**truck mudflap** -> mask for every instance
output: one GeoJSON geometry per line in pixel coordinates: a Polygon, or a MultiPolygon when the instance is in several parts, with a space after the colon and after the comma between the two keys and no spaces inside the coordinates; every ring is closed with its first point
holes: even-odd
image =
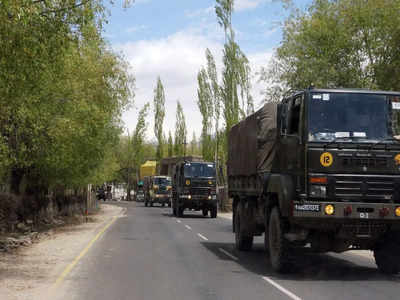
{"type": "Polygon", "coordinates": [[[331,202],[293,201],[292,216],[296,218],[309,218],[336,219],[361,220],[398,221],[400,222],[400,204],[388,203],[367,203],[345,202],[331,202]]]}

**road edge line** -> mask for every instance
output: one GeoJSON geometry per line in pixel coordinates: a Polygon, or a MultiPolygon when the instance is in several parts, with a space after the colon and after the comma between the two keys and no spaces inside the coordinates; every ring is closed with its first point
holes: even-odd
{"type": "Polygon", "coordinates": [[[104,233],[113,223],[117,220],[118,216],[113,216],[115,217],[112,217],[111,221],[106,224],[103,228],[89,243],[80,253],[64,270],[59,276],[53,286],[53,289],[57,287],[63,282],[66,277],[72,270],[76,265],[87,253],[94,244],[104,233]]]}

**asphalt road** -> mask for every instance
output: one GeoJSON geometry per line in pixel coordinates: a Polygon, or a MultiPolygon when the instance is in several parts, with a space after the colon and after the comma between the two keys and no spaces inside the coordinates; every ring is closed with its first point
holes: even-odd
{"type": "Polygon", "coordinates": [[[371,257],[352,254],[327,254],[321,255],[302,253],[295,260],[293,273],[288,275],[280,275],[272,271],[263,249],[263,238],[257,238],[253,251],[245,253],[234,250],[234,236],[231,230],[231,220],[220,217],[216,219],[204,218],[197,212],[186,212],[185,217],[177,219],[171,216],[170,209],[157,207],[147,208],[141,203],[117,203],[127,209],[124,217],[118,218],[96,242],[66,277],[58,289],[59,299],[114,300],[159,300],[188,300],[241,299],[245,300],[260,299],[341,299],[399,299],[400,277],[386,276],[379,273],[371,257]]]}

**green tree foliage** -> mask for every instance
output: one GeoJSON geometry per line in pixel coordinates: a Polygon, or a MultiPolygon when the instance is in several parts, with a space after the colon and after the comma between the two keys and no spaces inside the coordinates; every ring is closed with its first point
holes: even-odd
{"type": "Polygon", "coordinates": [[[198,143],[195,132],[193,131],[192,139],[190,143],[190,154],[193,155],[197,155],[199,154],[198,147],[198,143]]]}
{"type": "Polygon", "coordinates": [[[19,193],[22,180],[28,182],[28,188],[61,186],[75,187],[82,186],[97,178],[110,176],[103,172],[105,160],[112,161],[107,149],[112,145],[117,143],[121,125],[121,114],[128,105],[133,96],[133,78],[128,75],[126,63],[110,50],[101,37],[101,30],[104,19],[104,8],[101,1],[93,0],[79,2],[71,0],[63,1],[38,1],[16,0],[0,3],[0,35],[3,43],[0,50],[0,167],[11,176],[11,186],[13,191],[19,193]]]}
{"type": "Polygon", "coordinates": [[[220,95],[223,105],[223,115],[225,122],[224,154],[223,161],[226,161],[227,146],[226,139],[228,133],[231,128],[243,118],[254,111],[254,106],[250,91],[251,87],[250,82],[250,76],[251,72],[248,59],[235,41],[235,34],[232,25],[232,16],[234,5],[234,0],[217,0],[215,9],[219,24],[224,28],[225,34],[225,41],[223,53],[223,62],[224,66],[222,76],[222,84],[220,87],[220,95]]]}
{"type": "Polygon", "coordinates": [[[319,87],[344,87],[395,90],[400,90],[400,53],[399,49],[400,39],[400,0],[315,0],[305,12],[295,8],[283,26],[283,42],[276,52],[273,61],[263,72],[261,78],[267,82],[266,100],[277,100],[290,90],[307,88],[311,83],[319,87]]]}
{"type": "Polygon", "coordinates": [[[209,161],[213,159],[214,153],[212,136],[213,122],[213,106],[212,91],[209,80],[207,72],[203,67],[199,72],[197,77],[198,83],[198,87],[197,91],[198,97],[197,103],[202,117],[202,133],[201,137],[202,145],[202,154],[203,158],[209,161]]]}
{"type": "Polygon", "coordinates": [[[174,154],[174,147],[172,135],[170,130],[169,132],[168,141],[168,157],[172,157],[174,154]]]}
{"type": "MultiPolygon", "coordinates": [[[[116,150],[116,155],[119,167],[117,179],[127,184],[127,196],[129,201],[131,197],[131,191],[134,187],[134,183],[137,179],[141,164],[143,164],[149,151],[149,146],[145,142],[146,131],[148,124],[146,121],[148,115],[150,104],[146,103],[139,112],[135,129],[132,135],[122,137],[120,141],[119,146],[116,150]]],[[[154,148],[151,145],[150,148],[154,148]]]]}
{"type": "Polygon", "coordinates": [[[156,137],[158,142],[156,155],[157,161],[160,161],[163,156],[163,143],[164,139],[163,132],[163,124],[165,116],[165,95],[163,85],[159,76],[157,80],[157,85],[154,91],[154,98],[153,102],[154,106],[154,133],[156,137]]]}
{"type": "Polygon", "coordinates": [[[176,117],[175,132],[174,150],[174,154],[177,156],[182,156],[186,154],[187,132],[184,113],[183,114],[183,109],[179,101],[177,101],[176,117]]]}

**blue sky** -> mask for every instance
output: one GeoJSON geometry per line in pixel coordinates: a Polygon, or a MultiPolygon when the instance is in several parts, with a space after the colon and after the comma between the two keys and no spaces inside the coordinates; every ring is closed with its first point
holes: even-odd
{"type": "MultiPolygon", "coordinates": [[[[166,118],[164,126],[166,130],[174,131],[176,102],[179,98],[183,106],[190,139],[194,130],[199,137],[201,129],[201,116],[197,108],[197,83],[196,79],[197,73],[201,66],[205,64],[205,51],[207,47],[212,51],[217,62],[217,67],[222,70],[222,49],[224,41],[223,29],[218,25],[214,9],[215,0],[136,0],[135,4],[127,9],[122,9],[122,0],[118,0],[113,6],[109,5],[110,13],[109,22],[105,27],[104,35],[114,49],[123,54],[130,63],[132,72],[136,78],[136,87],[135,108],[124,114],[124,120],[127,127],[130,131],[135,127],[137,111],[145,102],[152,102],[153,92],[157,77],[160,76],[165,88],[166,98],[166,118]]],[[[253,71],[253,86],[252,93],[257,107],[262,100],[260,92],[263,88],[262,84],[258,83],[256,73],[262,66],[266,66],[275,48],[279,46],[282,36],[281,25],[287,13],[278,0],[236,0],[233,18],[233,24],[236,34],[237,42],[248,57],[253,71]]],[[[150,116],[149,123],[148,138],[153,139],[153,120],[150,116]]],[[[311,0],[300,0],[295,2],[297,6],[305,7],[311,0]]]]}

